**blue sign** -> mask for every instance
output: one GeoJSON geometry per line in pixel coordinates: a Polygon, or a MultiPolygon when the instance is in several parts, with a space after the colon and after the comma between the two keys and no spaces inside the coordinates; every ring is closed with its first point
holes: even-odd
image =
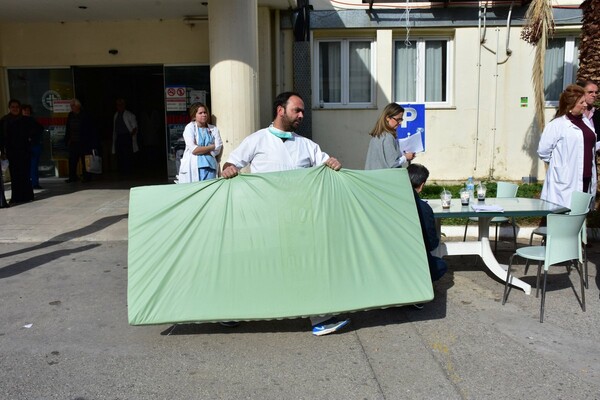
{"type": "MultiPolygon", "coordinates": [[[[416,134],[420,134],[421,138],[422,149],[421,152],[425,150],[425,104],[400,104],[405,110],[403,117],[403,121],[397,128],[397,137],[399,141],[401,149],[403,148],[403,143],[413,142],[408,138],[416,134]]],[[[410,144],[409,151],[414,149],[414,144],[410,144]]]]}

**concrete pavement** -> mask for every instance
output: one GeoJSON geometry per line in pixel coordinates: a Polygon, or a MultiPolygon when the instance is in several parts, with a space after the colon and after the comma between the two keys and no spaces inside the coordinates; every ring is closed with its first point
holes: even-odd
{"type": "MultiPolygon", "coordinates": [[[[549,277],[545,323],[538,322],[539,300],[513,289],[507,305],[501,306],[502,284],[484,271],[475,257],[450,257],[450,272],[434,285],[436,298],[419,311],[409,306],[350,314],[352,325],[338,334],[313,338],[306,319],[244,323],[233,329],[214,324],[194,324],[133,327],[127,324],[127,234],[128,190],[132,182],[97,182],[69,185],[57,179],[45,179],[35,201],[0,211],[0,399],[221,399],[248,398],[275,399],[521,399],[600,399],[600,305],[596,265],[600,258],[600,244],[594,241],[588,250],[590,261],[590,288],[586,291],[587,311],[581,311],[577,274],[557,266],[549,277]]],[[[505,261],[510,254],[510,244],[502,243],[499,258],[505,261]]],[[[536,285],[532,271],[525,280],[536,285]]]]}

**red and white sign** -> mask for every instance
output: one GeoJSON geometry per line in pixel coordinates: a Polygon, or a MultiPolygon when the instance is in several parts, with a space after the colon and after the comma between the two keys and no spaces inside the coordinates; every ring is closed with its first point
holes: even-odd
{"type": "Polygon", "coordinates": [[[167,100],[171,99],[180,98],[184,98],[185,100],[186,94],[186,88],[184,87],[167,87],[165,91],[165,93],[167,100]]]}
{"type": "Polygon", "coordinates": [[[168,98],[166,102],[166,111],[184,111],[184,113],[187,109],[186,99],[184,98],[178,99],[180,98],[168,98]]]}
{"type": "Polygon", "coordinates": [[[68,100],[63,100],[57,99],[53,101],[53,110],[52,108],[53,113],[67,113],[71,111],[70,104],[71,100],[67,99],[68,100]]]}

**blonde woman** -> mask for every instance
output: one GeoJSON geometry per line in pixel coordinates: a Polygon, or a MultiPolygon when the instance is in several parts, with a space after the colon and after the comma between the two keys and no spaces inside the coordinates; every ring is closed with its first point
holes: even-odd
{"type": "Polygon", "coordinates": [[[219,154],[222,148],[222,141],[217,127],[213,125],[209,124],[210,113],[207,106],[201,103],[194,103],[190,108],[189,114],[192,120],[185,128],[183,135],[186,145],[182,158],[178,178],[179,183],[185,183],[194,182],[216,178],[218,173],[218,163],[216,158],[219,154]]]}
{"type": "Polygon", "coordinates": [[[404,108],[396,103],[390,103],[384,109],[370,134],[371,138],[367,154],[365,166],[365,170],[392,168],[403,167],[407,167],[409,163],[415,156],[413,152],[402,153],[398,145],[396,130],[403,120],[404,108]]]}

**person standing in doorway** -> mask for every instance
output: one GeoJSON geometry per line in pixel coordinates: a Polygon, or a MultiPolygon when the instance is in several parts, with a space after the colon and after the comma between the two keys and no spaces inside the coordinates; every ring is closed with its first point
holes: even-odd
{"type": "Polygon", "coordinates": [[[78,164],[81,160],[82,178],[82,182],[87,182],[91,179],[91,175],[86,171],[85,164],[85,155],[90,154],[97,146],[94,127],[91,117],[83,110],[81,102],[75,98],[70,101],[71,111],[68,115],[66,126],[65,140],[69,153],[69,178],[64,182],[71,183],[78,182],[78,177],[77,172],[78,164]]]}
{"type": "Polygon", "coordinates": [[[186,145],[181,161],[178,178],[179,183],[185,183],[201,181],[216,178],[219,171],[218,163],[216,157],[219,155],[222,148],[222,142],[219,131],[217,127],[209,123],[210,118],[210,114],[207,106],[202,103],[195,103],[190,107],[189,114],[192,120],[185,128],[183,135],[186,145]]]}
{"type": "Polygon", "coordinates": [[[39,183],[39,163],[42,151],[42,137],[44,128],[32,115],[32,106],[28,104],[22,104],[21,111],[30,132],[31,165],[30,172],[31,186],[32,184],[33,189],[42,189],[39,183]]]}
{"type": "Polygon", "coordinates": [[[4,138],[4,147],[9,164],[9,170],[11,178],[11,195],[10,206],[31,201],[34,199],[34,195],[30,179],[30,133],[25,119],[21,114],[21,104],[19,100],[12,98],[9,102],[9,113],[0,119],[0,133],[4,138]]]}
{"type": "Polygon", "coordinates": [[[126,102],[122,97],[116,100],[116,111],[113,118],[113,146],[112,153],[117,155],[118,173],[123,176],[127,176],[131,174],[133,169],[133,161],[134,153],[138,153],[138,145],[137,140],[138,126],[136,117],[133,113],[126,109],[126,102]]]}

